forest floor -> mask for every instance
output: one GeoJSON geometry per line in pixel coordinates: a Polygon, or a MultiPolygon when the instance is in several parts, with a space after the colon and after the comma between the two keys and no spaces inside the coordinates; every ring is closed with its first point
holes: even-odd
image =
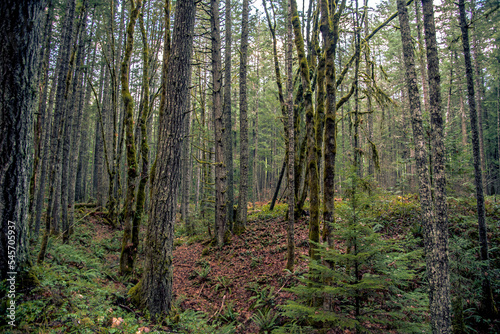
{"type": "MultiPolygon", "coordinates": [[[[183,234],[183,228],[179,223],[176,233],[174,256],[174,301],[172,313],[160,324],[151,323],[148,316],[131,304],[127,292],[135,284],[142,273],[142,249],[138,263],[138,269],[132,276],[124,277],[117,273],[122,231],[109,226],[101,213],[91,209],[79,209],[74,232],[69,244],[63,244],[59,238],[53,237],[49,243],[47,259],[43,265],[33,267],[31,286],[21,287],[16,317],[19,325],[14,329],[0,322],[0,330],[9,333],[254,333],[272,332],[287,320],[280,312],[280,307],[296,297],[287,288],[301,284],[298,279],[308,271],[308,217],[302,218],[295,227],[296,261],[294,273],[284,270],[286,262],[286,236],[287,222],[282,219],[287,205],[279,205],[272,213],[265,207],[257,207],[250,216],[247,230],[240,236],[232,235],[229,244],[220,249],[210,245],[205,224],[199,223],[196,237],[189,237],[183,234]]],[[[408,234],[418,234],[418,206],[414,197],[385,199],[383,207],[373,213],[378,219],[380,233],[387,239],[399,239],[408,234]]],[[[465,235],[477,239],[477,229],[474,223],[474,206],[471,200],[458,200],[450,204],[450,232],[454,235],[465,235]]],[[[500,202],[487,202],[490,239],[494,256],[499,254],[500,234],[500,202]]],[[[500,270],[496,268],[492,279],[496,299],[500,293],[500,270]]],[[[464,313],[468,320],[467,326],[474,328],[474,312],[468,308],[464,313]]],[[[332,328],[321,333],[351,333],[350,329],[332,328]]],[[[470,277],[461,284],[467,289],[475,289],[470,277]]],[[[373,325],[373,332],[398,333],[373,325]]],[[[39,245],[33,245],[33,259],[39,245]]],[[[296,332],[316,333],[308,326],[309,330],[296,332]]],[[[339,242],[335,248],[345,247],[339,242]]],[[[469,307],[475,302],[468,299],[469,307]]]]}

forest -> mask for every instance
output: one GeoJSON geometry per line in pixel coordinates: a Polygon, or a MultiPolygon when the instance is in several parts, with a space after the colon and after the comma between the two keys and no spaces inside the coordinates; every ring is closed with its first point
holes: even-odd
{"type": "Polygon", "coordinates": [[[1,0],[0,11],[0,331],[4,333],[329,333],[500,333],[500,1],[491,0],[1,0]]]}

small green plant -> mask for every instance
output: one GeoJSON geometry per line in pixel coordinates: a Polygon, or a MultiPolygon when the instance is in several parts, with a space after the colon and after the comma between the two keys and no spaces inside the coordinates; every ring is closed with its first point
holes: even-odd
{"type": "Polygon", "coordinates": [[[259,266],[262,261],[262,257],[260,256],[256,257],[252,257],[251,261],[250,266],[252,269],[258,266],[259,266]]]}
{"type": "MultiPolygon", "coordinates": [[[[387,330],[395,329],[398,333],[426,331],[427,298],[423,290],[413,288],[411,284],[422,279],[416,274],[422,272],[423,263],[421,250],[414,251],[405,247],[407,240],[395,240],[383,237],[374,231],[376,213],[371,209],[378,205],[374,192],[366,181],[353,174],[348,180],[346,187],[349,200],[337,207],[336,213],[340,219],[330,225],[334,240],[343,244],[342,248],[329,248],[324,244],[312,243],[319,255],[319,259],[310,261],[308,273],[303,277],[298,277],[302,283],[287,290],[296,294],[298,300],[291,300],[283,307],[285,316],[298,320],[301,324],[327,328],[332,327],[348,328],[357,332],[369,331],[368,327],[378,326],[387,330]]],[[[404,198],[395,198],[402,211],[406,203],[404,198]]]]}
{"type": "Polygon", "coordinates": [[[257,310],[257,312],[252,315],[252,319],[255,324],[259,327],[259,333],[270,333],[274,329],[278,327],[278,315],[273,310],[268,308],[261,309],[257,310]]]}
{"type": "Polygon", "coordinates": [[[255,283],[250,285],[246,289],[256,294],[248,299],[252,302],[251,307],[252,309],[265,308],[270,308],[275,306],[275,300],[274,287],[262,287],[255,283]]]}
{"type": "Polygon", "coordinates": [[[216,278],[217,282],[215,286],[214,285],[214,289],[216,292],[220,290],[224,291],[228,291],[229,294],[231,294],[231,290],[230,285],[231,287],[231,283],[230,279],[225,276],[217,276],[216,278]]]}
{"type": "Polygon", "coordinates": [[[229,302],[224,306],[223,311],[219,314],[218,318],[222,323],[226,323],[227,324],[236,322],[239,315],[239,314],[234,308],[233,302],[229,302]]]}

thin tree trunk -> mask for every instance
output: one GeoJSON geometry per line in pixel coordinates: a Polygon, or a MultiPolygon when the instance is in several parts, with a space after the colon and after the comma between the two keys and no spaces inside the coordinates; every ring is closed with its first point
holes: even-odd
{"type": "Polygon", "coordinates": [[[57,232],[57,225],[53,223],[56,219],[59,198],[56,189],[58,186],[57,175],[60,175],[62,146],[62,136],[65,123],[65,110],[67,103],[66,97],[69,83],[67,83],[69,66],[71,45],[75,7],[75,0],[71,0],[68,4],[63,27],[63,35],[60,54],[60,67],[57,74],[58,80],[56,96],[56,101],[54,113],[54,119],[51,132],[51,154],[50,163],[49,194],[47,211],[45,223],[45,229],[40,250],[37,261],[40,265],[44,260],[49,236],[51,232],[51,228],[57,232]]]}
{"type": "Polygon", "coordinates": [[[248,39],[249,29],[248,25],[249,13],[249,0],[243,0],[242,24],[241,37],[240,70],[240,151],[240,183],[238,209],[238,215],[235,228],[235,232],[239,234],[246,228],[247,218],[248,179],[249,150],[248,145],[248,118],[247,114],[248,110],[247,91],[247,70],[248,48],[248,39]]]}
{"type": "Polygon", "coordinates": [[[483,293],[482,310],[488,317],[493,318],[498,314],[494,301],[489,276],[489,259],[487,235],[487,230],[485,214],[484,193],[482,176],[481,161],[479,121],[479,113],[476,112],[476,103],[470,51],[468,31],[468,26],[465,11],[465,0],[459,0],[460,23],[462,35],[462,43],[464,55],[467,82],[470,124],[471,122],[472,143],[474,162],[478,223],[480,250],[480,258],[482,262],[482,269],[483,285],[482,283],[483,293]]]}
{"type": "Polygon", "coordinates": [[[312,243],[319,243],[319,179],[317,161],[316,132],[315,121],[315,115],[313,102],[310,76],[309,71],[309,67],[304,50],[304,42],[302,37],[296,2],[296,0],[291,0],[292,14],[292,21],[295,38],[295,43],[299,60],[302,85],[304,90],[304,106],[306,118],[306,133],[308,153],[307,162],[307,167],[309,174],[310,202],[310,211],[309,238],[312,242],[310,246],[309,254],[312,259],[317,259],[318,255],[312,243]]]}
{"type": "MultiPolygon", "coordinates": [[[[52,34],[52,24],[54,12],[54,5],[52,0],[49,3],[47,21],[48,25],[44,31],[46,38],[44,46],[44,57],[42,66],[43,70],[42,75],[43,75],[42,82],[44,86],[42,94],[39,103],[39,112],[42,117],[42,136],[40,144],[41,165],[39,179],[35,184],[34,204],[30,211],[32,212],[30,218],[30,236],[32,240],[37,240],[38,238],[43,206],[47,176],[47,170],[50,157],[50,139],[51,121],[52,117],[51,114],[57,80],[56,74],[54,74],[52,85],[49,96],[48,106],[47,103],[47,96],[49,81],[49,65],[52,34]],[[32,228],[34,224],[34,233],[32,228]],[[35,212],[33,212],[33,207],[35,212]]],[[[58,63],[55,67],[58,68],[58,63]]]]}
{"type": "Polygon", "coordinates": [[[421,33],[422,29],[422,14],[420,8],[420,2],[415,0],[415,9],[417,28],[418,53],[419,65],[422,84],[424,103],[424,107],[426,112],[430,112],[429,97],[429,90],[428,83],[426,79],[427,77],[427,73],[425,63],[424,41],[423,41],[421,33]]]}
{"type": "Polygon", "coordinates": [[[285,156],[285,158],[283,161],[282,167],[279,175],[278,180],[275,191],[272,198],[269,210],[272,211],[274,208],[277,198],[283,177],[284,176],[287,165],[287,156],[285,156]]]}
{"type": "MultiPolygon", "coordinates": [[[[255,205],[259,198],[259,193],[258,170],[258,162],[257,164],[258,156],[258,137],[259,127],[258,120],[259,98],[259,81],[255,87],[256,91],[254,110],[255,114],[253,128],[254,145],[253,160],[253,208],[255,211],[255,205]]],[[[259,55],[257,50],[256,74],[257,78],[259,78],[259,55]]]]}
{"type": "MultiPolygon", "coordinates": [[[[293,39],[292,12],[291,1],[287,1],[287,46],[286,50],[287,70],[287,106],[288,120],[283,120],[289,124],[284,127],[288,129],[288,213],[287,246],[287,261],[286,268],[292,272],[293,272],[295,255],[294,250],[295,246],[294,241],[295,207],[295,158],[294,119],[292,71],[293,63],[293,39]]],[[[286,163],[285,159],[283,166],[284,167],[286,163]]]]}
{"type": "Polygon", "coordinates": [[[35,127],[34,146],[34,152],[33,170],[30,182],[29,207],[29,230],[32,238],[34,241],[39,234],[33,235],[33,224],[37,213],[33,210],[37,203],[37,194],[44,192],[45,181],[46,177],[46,163],[45,168],[38,168],[42,156],[42,166],[45,162],[43,152],[48,145],[46,143],[48,130],[46,129],[50,127],[50,115],[47,109],[48,86],[49,80],[49,65],[52,35],[53,20],[54,14],[54,0],[49,0],[47,14],[45,18],[45,24],[43,32],[43,44],[40,56],[41,62],[41,72],[40,85],[42,88],[41,95],[38,106],[38,114],[35,127]],[[42,170],[45,171],[42,176],[42,170]]]}
{"type": "Polygon", "coordinates": [[[227,213],[226,217],[227,221],[227,226],[232,232],[233,228],[234,206],[234,171],[233,162],[232,139],[232,117],[231,88],[231,54],[232,32],[231,4],[231,0],[225,0],[225,46],[224,99],[224,105],[223,109],[224,115],[225,139],[225,162],[227,170],[227,203],[226,205],[227,213]]]}
{"type": "Polygon", "coordinates": [[[227,172],[225,164],[225,132],[223,115],[222,94],[222,74],[221,67],[222,63],[221,56],[220,25],[219,14],[219,0],[211,0],[211,9],[212,65],[213,103],[213,112],[215,147],[215,228],[217,244],[219,248],[223,246],[226,229],[226,190],[227,192],[226,182],[227,172]]]}
{"type": "Polygon", "coordinates": [[[81,91],[82,69],[82,65],[84,58],[84,47],[86,42],[84,33],[86,25],[86,5],[83,1],[80,11],[76,35],[71,62],[71,72],[75,68],[73,77],[71,78],[72,84],[71,90],[68,94],[69,101],[68,102],[65,128],[63,152],[63,165],[61,184],[61,202],[62,214],[63,242],[68,243],[70,232],[70,226],[72,225],[74,216],[74,191],[71,190],[72,180],[71,176],[73,172],[74,167],[72,163],[73,157],[74,148],[76,145],[75,139],[79,139],[81,115],[81,110],[80,101],[82,98],[79,93],[81,91]]]}
{"type": "Polygon", "coordinates": [[[141,10],[142,0],[137,0],[137,2],[132,1],[132,6],[127,31],[125,51],[124,58],[121,65],[121,93],[125,109],[126,142],[127,152],[126,150],[128,168],[127,175],[127,192],[125,201],[124,216],[124,228],[120,258],[120,273],[124,274],[131,273],[134,267],[135,257],[137,253],[137,246],[134,242],[134,237],[139,237],[134,235],[134,221],[135,211],[133,207],[135,200],[135,195],[136,179],[139,174],[136,156],[136,149],[133,130],[134,118],[133,120],[134,101],[129,89],[130,71],[130,60],[132,55],[134,40],[134,30],[137,19],[141,10]]]}
{"type": "MultiPolygon", "coordinates": [[[[142,165],[139,184],[137,194],[136,206],[132,223],[132,234],[131,238],[132,246],[130,255],[132,260],[130,264],[133,270],[139,247],[139,229],[143,219],[146,197],[146,188],[149,176],[149,150],[147,128],[147,120],[150,114],[151,107],[149,101],[150,90],[149,85],[150,78],[149,77],[149,50],[147,34],[144,24],[143,11],[141,11],[139,19],[143,48],[143,79],[142,84],[145,96],[143,109],[139,116],[141,143],[141,159],[142,165]]],[[[135,6],[140,6],[139,1],[135,6]]]]}

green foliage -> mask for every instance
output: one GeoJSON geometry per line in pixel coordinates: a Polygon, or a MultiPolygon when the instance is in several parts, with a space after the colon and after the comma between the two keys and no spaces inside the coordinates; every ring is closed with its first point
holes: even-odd
{"type": "Polygon", "coordinates": [[[259,333],[269,333],[278,326],[278,314],[275,314],[273,310],[268,308],[256,310],[258,311],[252,315],[252,319],[255,324],[259,327],[259,333]]]}
{"type": "Polygon", "coordinates": [[[231,293],[231,287],[232,283],[230,279],[225,276],[217,276],[216,279],[217,282],[214,287],[214,289],[217,293],[220,290],[224,292],[226,292],[227,291],[230,295],[231,293]]]}
{"type": "Polygon", "coordinates": [[[310,326],[304,326],[299,324],[295,321],[292,321],[274,329],[272,332],[274,334],[305,334],[312,333],[314,329],[310,326]]]}
{"type": "MultiPolygon", "coordinates": [[[[363,181],[354,176],[348,185],[349,200],[339,204],[337,209],[338,219],[331,226],[334,240],[340,243],[341,247],[329,248],[321,244],[315,244],[321,257],[319,261],[311,261],[309,265],[310,272],[299,280],[304,284],[288,289],[298,297],[296,301],[289,301],[283,308],[285,316],[298,320],[303,324],[319,327],[339,327],[343,329],[368,330],[372,326],[389,329],[395,329],[398,333],[427,331],[426,314],[428,301],[419,275],[423,272],[423,255],[420,249],[414,250],[415,238],[387,239],[373,229],[382,230],[379,225],[385,223],[378,219],[382,213],[376,209],[381,201],[372,193],[360,190],[363,181]]],[[[413,212],[415,206],[397,198],[399,217],[404,211],[413,212]]]]}
{"type": "MultiPolygon", "coordinates": [[[[480,274],[484,271],[478,257],[479,251],[477,220],[473,210],[475,206],[474,200],[458,198],[450,201],[452,212],[450,216],[450,229],[451,235],[449,244],[450,254],[450,277],[452,300],[452,305],[454,310],[453,319],[453,324],[455,332],[475,333],[478,328],[490,328],[490,332],[499,330],[499,323],[485,318],[481,313],[483,275],[480,274]]],[[[490,242],[490,259],[489,264],[490,268],[488,272],[492,286],[494,296],[498,296],[500,292],[500,265],[498,258],[500,235],[500,223],[495,215],[495,202],[486,201],[487,216],[494,216],[487,218],[488,230],[491,235],[490,242]]]]}
{"type": "Polygon", "coordinates": [[[199,270],[193,270],[189,276],[188,278],[190,279],[194,279],[198,278],[200,282],[204,282],[209,280],[209,277],[208,277],[211,270],[211,268],[207,261],[202,263],[202,268],[199,270]]]}
{"type": "Polygon", "coordinates": [[[275,306],[276,302],[275,303],[275,298],[274,287],[263,287],[256,283],[251,284],[245,288],[255,294],[248,299],[251,301],[251,309],[259,309],[264,308],[269,309],[275,306]]]}
{"type": "Polygon", "coordinates": [[[269,210],[270,204],[267,204],[261,207],[260,209],[253,213],[248,216],[248,221],[263,221],[271,219],[279,218],[280,217],[284,217],[287,211],[288,205],[284,203],[276,203],[276,204],[273,210],[269,210]]]}
{"type": "Polygon", "coordinates": [[[182,333],[197,334],[201,333],[214,334],[231,334],[235,333],[234,325],[231,324],[219,326],[216,324],[210,324],[205,314],[202,312],[191,310],[187,310],[179,314],[179,319],[175,322],[170,321],[166,323],[176,331],[182,333]]]}
{"type": "Polygon", "coordinates": [[[239,313],[234,309],[234,305],[232,302],[228,302],[225,306],[223,310],[218,316],[218,320],[223,323],[228,324],[234,324],[237,320],[239,313]]]}

